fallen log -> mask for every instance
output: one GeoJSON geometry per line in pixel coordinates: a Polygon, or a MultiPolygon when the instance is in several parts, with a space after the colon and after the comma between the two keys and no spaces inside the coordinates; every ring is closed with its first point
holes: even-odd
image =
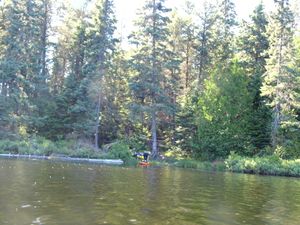
{"type": "Polygon", "coordinates": [[[117,165],[122,165],[124,162],[120,159],[99,159],[81,158],[76,158],[64,156],[47,156],[29,155],[10,154],[0,154],[0,158],[15,158],[28,159],[47,160],[60,161],[79,162],[84,162],[100,164],[117,165]]]}

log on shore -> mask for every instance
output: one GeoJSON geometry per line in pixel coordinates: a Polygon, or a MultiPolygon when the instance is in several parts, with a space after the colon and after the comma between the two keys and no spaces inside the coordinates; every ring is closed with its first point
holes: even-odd
{"type": "Polygon", "coordinates": [[[80,158],[76,158],[64,156],[47,156],[29,155],[10,154],[0,154],[0,158],[12,158],[31,159],[47,160],[60,161],[79,162],[84,162],[100,164],[117,165],[122,165],[124,162],[120,159],[98,159],[80,158]]]}

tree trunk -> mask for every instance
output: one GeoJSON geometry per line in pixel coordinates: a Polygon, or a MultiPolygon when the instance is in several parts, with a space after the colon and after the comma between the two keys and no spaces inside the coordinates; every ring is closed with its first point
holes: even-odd
{"type": "Polygon", "coordinates": [[[278,140],[278,132],[280,124],[280,108],[279,104],[276,104],[274,114],[274,118],[272,126],[271,135],[271,143],[273,148],[276,148],[278,142],[277,138],[278,140]]]}
{"type": "Polygon", "coordinates": [[[100,121],[100,117],[101,101],[101,94],[99,94],[98,99],[97,105],[96,108],[96,117],[95,132],[95,149],[98,150],[99,150],[99,131],[100,121]]]}
{"type": "MultiPolygon", "coordinates": [[[[155,158],[156,158],[158,154],[157,141],[157,135],[156,106],[156,94],[154,90],[152,90],[152,101],[151,120],[151,125],[152,145],[152,157],[155,158]]],[[[152,36],[152,81],[154,86],[159,85],[157,78],[157,70],[156,59],[157,61],[156,52],[156,39],[154,33],[152,36]]],[[[153,25],[153,30],[156,31],[156,21],[155,17],[156,11],[156,2],[157,1],[153,0],[153,22],[152,27],[153,25]]]]}
{"type": "Polygon", "coordinates": [[[7,86],[5,82],[2,82],[1,85],[1,93],[0,93],[5,99],[7,96],[7,86]]]}
{"type": "Polygon", "coordinates": [[[48,1],[45,1],[43,2],[44,6],[44,15],[42,28],[41,45],[42,45],[41,48],[42,52],[41,53],[41,62],[42,68],[41,73],[42,77],[42,82],[44,83],[46,82],[47,64],[46,58],[47,50],[47,37],[48,27],[48,23],[49,17],[48,19],[49,9],[48,1]]]}
{"type": "MultiPolygon", "coordinates": [[[[280,31],[280,41],[278,53],[279,53],[278,62],[278,74],[276,80],[276,94],[275,99],[280,99],[279,100],[275,100],[276,102],[275,108],[274,111],[274,118],[271,131],[271,143],[273,148],[275,149],[278,143],[278,131],[280,127],[281,113],[281,100],[279,97],[281,93],[279,93],[279,87],[281,83],[282,69],[282,56],[283,40],[283,36],[284,28],[282,25],[280,31]]],[[[284,3],[282,0],[281,5],[282,10],[284,7],[284,3]]]]}
{"type": "Polygon", "coordinates": [[[187,89],[189,86],[189,78],[190,80],[189,75],[189,59],[190,45],[189,40],[188,40],[186,52],[186,63],[185,61],[186,66],[185,77],[186,75],[185,80],[185,88],[187,89]]]}
{"type": "Polygon", "coordinates": [[[151,127],[152,143],[152,157],[155,158],[158,156],[157,138],[157,131],[156,116],[156,112],[153,110],[151,114],[151,127]]]}

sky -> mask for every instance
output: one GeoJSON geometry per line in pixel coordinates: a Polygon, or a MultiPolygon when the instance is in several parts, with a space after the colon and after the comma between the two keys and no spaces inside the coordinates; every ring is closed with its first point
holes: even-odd
{"type": "MultiPolygon", "coordinates": [[[[114,0],[116,15],[118,22],[118,34],[124,37],[128,36],[133,29],[134,29],[133,24],[134,19],[135,21],[137,10],[143,6],[145,0],[114,0]]],[[[239,21],[245,20],[249,19],[249,15],[253,12],[254,8],[262,1],[265,6],[266,12],[271,12],[274,8],[274,0],[233,0],[236,8],[237,17],[239,21]]],[[[186,0],[166,0],[167,7],[172,8],[172,9],[177,8],[179,12],[184,10],[182,9],[186,0]]],[[[201,12],[201,5],[205,0],[190,0],[195,6],[197,11],[201,12]]],[[[74,7],[79,7],[85,1],[83,0],[70,0],[74,7]]],[[[217,0],[211,0],[212,2],[217,0]]],[[[299,0],[293,0],[297,2],[299,0]]]]}
{"type": "MultiPolygon", "coordinates": [[[[136,10],[142,6],[144,2],[144,0],[115,0],[115,4],[117,16],[118,17],[120,22],[125,24],[126,26],[126,23],[130,23],[134,19],[136,14],[136,10]]],[[[263,1],[266,6],[266,10],[271,10],[273,5],[273,0],[234,0],[238,17],[244,19],[248,16],[261,1],[263,1]]],[[[166,0],[166,2],[167,6],[171,8],[176,8],[175,7],[179,9],[183,8],[185,0],[166,0]]],[[[201,10],[201,4],[204,0],[189,0],[195,4],[197,10],[201,10]]]]}
{"type": "MultiPolygon", "coordinates": [[[[114,0],[116,10],[116,14],[118,22],[118,28],[119,32],[125,34],[129,33],[133,28],[133,22],[136,17],[137,8],[138,9],[142,7],[145,0],[114,0]]],[[[237,15],[240,20],[247,19],[257,5],[262,1],[266,7],[266,11],[272,10],[274,4],[274,0],[234,0],[236,8],[237,15]]],[[[185,0],[166,0],[167,6],[171,8],[178,8],[179,12],[183,8],[185,0]]],[[[195,4],[197,11],[201,11],[201,4],[204,0],[189,0],[195,4]]],[[[80,6],[84,0],[70,0],[74,7],[80,7],[80,6]]]]}

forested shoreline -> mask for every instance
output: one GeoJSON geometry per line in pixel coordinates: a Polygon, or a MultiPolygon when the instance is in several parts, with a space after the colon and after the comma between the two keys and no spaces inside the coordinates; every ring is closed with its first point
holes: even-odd
{"type": "Polygon", "coordinates": [[[86,1],[82,8],[73,8],[63,1],[41,0],[0,0],[0,152],[46,154],[61,153],[72,156],[99,157],[104,153],[116,158],[129,157],[132,152],[150,150],[153,158],[165,157],[178,159],[189,158],[205,161],[223,160],[236,154],[245,157],[278,157],[282,159],[300,159],[300,52],[299,11],[296,7],[296,1],[274,0],[274,10],[267,14],[263,4],[257,5],[247,21],[238,21],[233,0],[205,1],[200,11],[196,11],[191,1],[186,1],[185,15],[174,9],[167,8],[164,0],[147,0],[136,16],[135,28],[127,38],[118,34],[113,0],[100,0],[86,1]]]}

